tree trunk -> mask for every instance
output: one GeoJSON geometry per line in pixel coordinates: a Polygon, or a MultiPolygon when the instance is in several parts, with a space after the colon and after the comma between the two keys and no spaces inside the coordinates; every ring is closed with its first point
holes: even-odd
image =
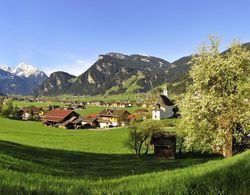
{"type": "Polygon", "coordinates": [[[142,144],[140,144],[138,150],[138,156],[140,157],[141,156],[141,152],[142,144]]]}
{"type": "Polygon", "coordinates": [[[222,149],[222,153],[224,157],[231,157],[233,154],[233,136],[231,132],[229,132],[225,135],[224,140],[225,141],[222,149]]]}
{"type": "Polygon", "coordinates": [[[148,144],[146,147],[146,150],[144,154],[148,154],[149,148],[148,144]]]}
{"type": "Polygon", "coordinates": [[[182,152],[182,143],[179,147],[179,153],[181,156],[182,152]]]}

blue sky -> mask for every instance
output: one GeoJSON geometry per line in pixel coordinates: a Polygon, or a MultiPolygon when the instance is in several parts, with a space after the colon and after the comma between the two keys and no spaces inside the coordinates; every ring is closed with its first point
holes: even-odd
{"type": "Polygon", "coordinates": [[[128,54],[145,54],[163,58],[171,62],[183,56],[191,54],[197,50],[198,45],[202,42],[207,41],[209,34],[218,34],[222,41],[222,49],[226,48],[232,40],[237,39],[242,42],[250,42],[250,27],[249,23],[250,17],[250,2],[247,0],[216,0],[0,0],[0,64],[5,64],[12,67],[22,62],[34,65],[48,73],[58,70],[62,70],[77,75],[83,73],[90,65],[94,63],[98,55],[107,53],[112,51],[128,54]]]}

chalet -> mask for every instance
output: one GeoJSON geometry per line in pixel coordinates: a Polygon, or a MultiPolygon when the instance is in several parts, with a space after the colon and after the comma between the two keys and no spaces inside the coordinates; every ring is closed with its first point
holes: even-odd
{"type": "Polygon", "coordinates": [[[160,120],[166,118],[170,118],[174,116],[173,108],[173,104],[172,103],[168,97],[167,91],[165,88],[163,95],[160,95],[157,101],[156,102],[154,107],[152,111],[152,119],[155,120],[160,120]]]}
{"type": "Polygon", "coordinates": [[[40,120],[41,118],[44,114],[44,109],[40,107],[37,107],[32,106],[28,107],[25,107],[21,109],[17,112],[17,118],[23,120],[40,120]]]}
{"type": "Polygon", "coordinates": [[[90,114],[88,115],[83,118],[82,119],[82,127],[86,128],[91,127],[93,127],[94,128],[99,126],[99,123],[97,119],[97,114],[90,114]]]}
{"type": "Polygon", "coordinates": [[[111,109],[103,109],[98,115],[98,121],[101,128],[113,127],[124,126],[128,124],[129,120],[128,116],[131,114],[129,112],[125,110],[111,109]]]}
{"type": "Polygon", "coordinates": [[[66,129],[69,129],[78,128],[80,124],[81,126],[81,122],[79,119],[79,114],[71,110],[65,110],[53,109],[55,110],[48,111],[44,116],[42,119],[44,125],[58,127],[66,129]]]}
{"type": "Polygon", "coordinates": [[[73,103],[74,104],[68,103],[70,104],[65,104],[64,109],[67,110],[80,110],[85,109],[85,106],[84,105],[80,103],[81,104],[73,103]]]}
{"type": "Polygon", "coordinates": [[[176,145],[176,133],[166,132],[161,132],[153,135],[151,139],[150,144],[154,145],[154,154],[155,158],[160,159],[175,159],[176,145]]]}

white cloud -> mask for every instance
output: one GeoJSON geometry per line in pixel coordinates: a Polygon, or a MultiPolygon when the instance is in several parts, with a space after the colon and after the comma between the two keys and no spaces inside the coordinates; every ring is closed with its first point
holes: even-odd
{"type": "Polygon", "coordinates": [[[82,60],[77,60],[76,62],[79,64],[82,64],[86,61],[82,60]]]}
{"type": "Polygon", "coordinates": [[[63,64],[44,69],[44,71],[48,76],[52,73],[56,71],[61,71],[66,72],[73,75],[78,76],[83,73],[94,63],[93,61],[89,61],[80,59],[78,59],[69,64],[63,64]]]}

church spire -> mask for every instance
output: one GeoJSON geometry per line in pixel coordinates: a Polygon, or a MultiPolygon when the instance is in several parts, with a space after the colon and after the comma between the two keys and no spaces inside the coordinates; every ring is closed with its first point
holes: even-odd
{"type": "Polygon", "coordinates": [[[163,96],[164,94],[167,98],[168,96],[168,91],[166,86],[165,86],[163,92],[163,96]]]}

